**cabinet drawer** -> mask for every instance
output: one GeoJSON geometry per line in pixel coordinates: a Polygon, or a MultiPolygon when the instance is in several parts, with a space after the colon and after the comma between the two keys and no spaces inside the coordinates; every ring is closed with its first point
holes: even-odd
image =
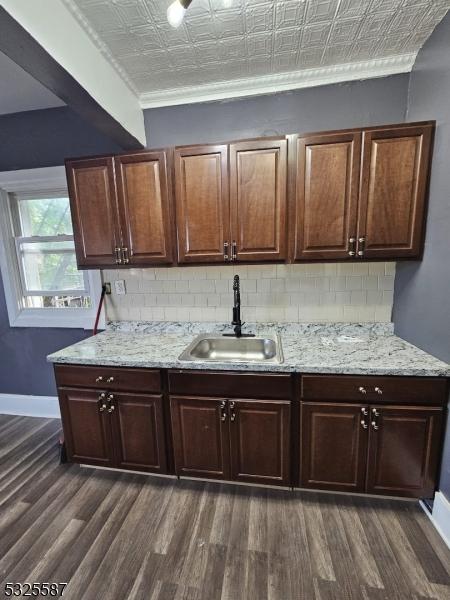
{"type": "Polygon", "coordinates": [[[441,405],[446,402],[447,392],[447,379],[399,377],[367,376],[303,376],[301,380],[301,394],[303,399],[314,400],[339,400],[346,401],[353,400],[366,403],[389,402],[413,404],[418,403],[428,405],[441,405]]]}
{"type": "Polygon", "coordinates": [[[291,376],[283,374],[272,374],[238,373],[207,371],[199,372],[172,370],[169,374],[169,390],[171,394],[202,396],[236,397],[247,398],[291,399],[291,376]]]}
{"type": "Polygon", "coordinates": [[[159,392],[161,389],[161,376],[159,370],[97,366],[65,365],[55,365],[55,373],[57,386],[87,387],[91,388],[106,389],[113,391],[128,391],[159,392]]]}

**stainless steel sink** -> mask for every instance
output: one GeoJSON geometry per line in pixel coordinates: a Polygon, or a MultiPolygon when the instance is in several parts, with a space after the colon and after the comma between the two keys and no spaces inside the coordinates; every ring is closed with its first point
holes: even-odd
{"type": "Polygon", "coordinates": [[[219,362],[252,362],[275,363],[279,364],[283,362],[283,357],[280,339],[277,334],[264,337],[244,337],[240,338],[230,337],[225,337],[214,334],[202,334],[193,341],[179,357],[179,361],[195,361],[202,362],[206,361],[219,362]]]}

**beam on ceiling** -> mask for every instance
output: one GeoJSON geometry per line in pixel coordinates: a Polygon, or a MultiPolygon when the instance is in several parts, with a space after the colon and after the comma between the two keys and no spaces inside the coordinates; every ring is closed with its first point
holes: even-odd
{"type": "Polygon", "coordinates": [[[146,140],[143,113],[137,97],[95,45],[61,0],[0,0],[0,50],[89,122],[125,149],[135,149],[145,147],[146,140]]]}

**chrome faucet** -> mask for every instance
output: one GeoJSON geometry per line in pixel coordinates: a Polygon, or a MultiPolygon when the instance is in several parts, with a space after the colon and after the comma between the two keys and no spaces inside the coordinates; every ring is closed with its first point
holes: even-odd
{"type": "Polygon", "coordinates": [[[254,334],[242,334],[242,327],[245,323],[241,321],[240,309],[241,305],[240,294],[240,280],[239,275],[235,275],[233,283],[234,302],[233,309],[233,319],[231,324],[234,326],[234,334],[222,334],[225,336],[234,336],[238,338],[243,337],[254,337],[254,334]]]}

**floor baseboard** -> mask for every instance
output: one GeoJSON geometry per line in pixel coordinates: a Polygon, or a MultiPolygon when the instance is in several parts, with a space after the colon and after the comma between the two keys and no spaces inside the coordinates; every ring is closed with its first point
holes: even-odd
{"type": "Polygon", "coordinates": [[[60,418],[60,414],[59,405],[57,397],[49,396],[40,396],[9,394],[0,394],[0,414],[53,418],[60,418]]]}
{"type": "Polygon", "coordinates": [[[432,512],[430,513],[425,506],[421,503],[422,507],[447,546],[450,550],[450,503],[442,492],[438,491],[435,495],[432,512]]]}

